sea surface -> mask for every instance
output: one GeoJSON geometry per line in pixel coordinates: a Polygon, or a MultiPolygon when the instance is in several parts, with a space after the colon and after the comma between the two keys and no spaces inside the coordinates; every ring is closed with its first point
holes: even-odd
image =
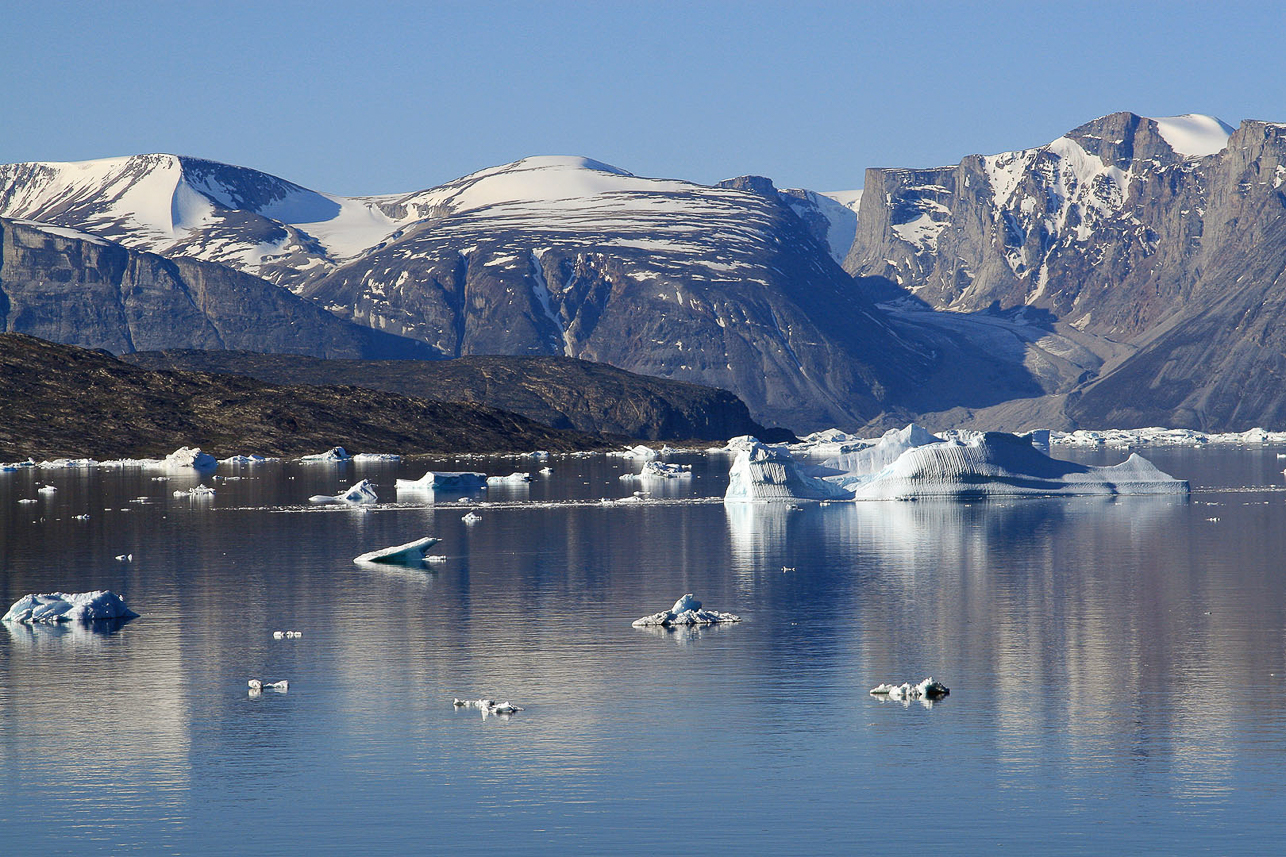
{"type": "MultiPolygon", "coordinates": [[[[394,491],[395,478],[419,478],[429,463],[224,465],[199,479],[217,491],[209,500],[173,496],[199,480],[141,470],[45,470],[0,474],[0,612],[28,592],[114,590],[141,616],[113,631],[0,625],[0,852],[53,854],[824,853],[911,849],[953,854],[1281,854],[1286,824],[1286,464],[1280,447],[1145,450],[1157,466],[1192,483],[1192,496],[724,507],[728,456],[679,455],[692,477],[642,483],[618,479],[639,465],[619,458],[553,459],[532,484],[436,498],[394,491]],[[634,629],[632,619],[665,609],[686,592],[745,621],[695,632],[634,629]],[[447,561],[415,569],[354,565],[358,553],[432,534],[447,561]],[[933,706],[876,699],[870,687],[934,676],[952,691],[933,706]],[[336,493],[364,477],[374,481],[382,503],[368,511],[310,506],[309,495],[336,493]],[[508,700],[525,709],[507,719],[453,706],[453,698],[508,700]],[[249,693],[248,679],[289,680],[288,692],[249,693]]],[[[435,469],[538,472],[543,461],[498,459],[434,461],[435,469]]],[[[1058,456],[1113,464],[1122,451],[1062,452],[1058,456]]]]}

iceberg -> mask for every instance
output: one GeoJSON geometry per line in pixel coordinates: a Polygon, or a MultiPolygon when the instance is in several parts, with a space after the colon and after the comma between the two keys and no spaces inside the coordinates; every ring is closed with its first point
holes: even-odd
{"type": "Polygon", "coordinates": [[[426,561],[426,552],[441,540],[433,537],[425,537],[403,544],[371,551],[358,556],[353,561],[358,564],[370,563],[404,565],[418,565],[426,561]]]}
{"type": "Polygon", "coordinates": [[[241,465],[256,465],[280,461],[279,458],[266,457],[257,454],[243,455],[238,454],[218,461],[222,464],[241,465]]]}
{"type": "Polygon", "coordinates": [[[119,596],[107,589],[89,592],[72,594],[59,592],[27,595],[15,602],[0,621],[34,624],[53,624],[75,621],[85,625],[91,621],[134,618],[139,615],[130,610],[119,596]]]}
{"type": "Polygon", "coordinates": [[[668,610],[640,618],[631,623],[635,627],[664,627],[704,625],[739,622],[741,618],[733,614],[702,609],[702,603],[689,593],[684,595],[668,610]]]}
{"type": "Polygon", "coordinates": [[[1035,448],[1032,436],[1020,436],[999,432],[985,432],[964,441],[952,440],[915,447],[905,452],[889,465],[867,479],[848,482],[856,500],[892,499],[953,498],[1024,495],[1145,494],[1187,494],[1188,482],[1171,477],[1135,453],[1123,463],[1111,466],[1093,466],[1052,459],[1035,448]]]}
{"type": "Polygon", "coordinates": [[[871,689],[869,693],[876,696],[885,696],[893,700],[936,700],[949,695],[950,690],[944,685],[930,677],[915,685],[904,683],[900,685],[888,684],[881,684],[871,689]]]}
{"type": "Polygon", "coordinates": [[[158,464],[165,470],[183,470],[187,469],[210,470],[217,467],[218,461],[212,455],[203,452],[197,447],[182,447],[168,455],[158,464]]]}
{"type": "Polygon", "coordinates": [[[343,447],[336,446],[323,453],[319,453],[302,456],[298,461],[309,463],[327,463],[347,461],[350,460],[350,456],[343,447]]]}
{"type": "Polygon", "coordinates": [[[616,457],[639,460],[650,460],[656,458],[658,454],[657,451],[645,445],[638,445],[626,450],[609,454],[616,457]]]}
{"type": "Polygon", "coordinates": [[[213,497],[216,492],[214,488],[201,484],[199,484],[187,490],[174,490],[173,497],[179,497],[204,498],[208,499],[213,497]]]}
{"type": "Polygon", "coordinates": [[[354,462],[359,464],[376,463],[396,463],[401,461],[401,456],[397,454],[385,453],[360,453],[350,459],[354,462]]]}
{"type": "Polygon", "coordinates": [[[800,466],[786,449],[767,446],[751,438],[738,451],[729,471],[729,485],[725,494],[725,501],[750,502],[764,500],[816,499],[849,499],[852,495],[850,491],[823,479],[805,475],[800,466]]]}
{"type": "Polygon", "coordinates": [[[878,441],[863,445],[844,435],[839,443],[833,434],[825,434],[802,449],[812,463],[798,462],[788,450],[756,443],[740,450],[731,467],[725,501],[832,499],[876,500],[1027,495],[1138,494],[1187,494],[1188,482],[1173,478],[1136,454],[1117,466],[1091,466],[1053,459],[1048,455],[1050,432],[1040,431],[1017,435],[1000,432],[951,431],[939,438],[913,423],[903,429],[889,431],[878,441]]]}
{"type": "Polygon", "coordinates": [[[691,476],[691,465],[674,464],[650,460],[644,463],[640,472],[622,474],[618,479],[625,480],[655,478],[674,478],[686,476],[691,476]]]}
{"type": "Polygon", "coordinates": [[[534,481],[529,472],[514,472],[507,476],[488,476],[485,483],[489,485],[518,484],[522,484],[534,481]]]}
{"type": "Polygon", "coordinates": [[[421,491],[471,491],[485,488],[488,478],[485,473],[473,472],[447,472],[430,470],[417,480],[396,479],[396,490],[421,491]]]}
{"type": "Polygon", "coordinates": [[[453,698],[453,706],[458,709],[465,708],[474,708],[480,710],[484,719],[490,715],[504,716],[506,717],[524,709],[507,701],[499,702],[490,699],[464,700],[457,698],[453,698]]]}
{"type": "Polygon", "coordinates": [[[346,490],[336,495],[316,495],[309,497],[309,502],[316,504],[339,504],[354,505],[373,504],[378,502],[378,498],[374,489],[373,483],[369,480],[362,480],[346,490]]]}

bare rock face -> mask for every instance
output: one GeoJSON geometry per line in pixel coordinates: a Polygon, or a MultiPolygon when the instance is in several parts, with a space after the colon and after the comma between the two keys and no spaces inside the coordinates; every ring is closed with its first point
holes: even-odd
{"type": "Polygon", "coordinates": [[[1120,112],[1085,124],[1044,147],[992,156],[969,156],[956,166],[925,170],[869,170],[855,242],[844,265],[853,274],[890,280],[933,308],[969,312],[1027,307],[1045,312],[1051,320],[1125,349],[1068,395],[1066,412],[1073,424],[1089,427],[1163,424],[1214,430],[1240,430],[1260,424],[1281,425],[1286,412],[1279,389],[1286,343],[1270,322],[1286,288],[1286,125],[1245,120],[1235,132],[1204,116],[1155,120],[1120,112]]]}
{"type": "Polygon", "coordinates": [[[171,260],[154,254],[129,250],[119,244],[72,230],[0,219],[0,330],[26,333],[50,340],[120,353],[168,348],[232,348],[341,357],[433,357],[423,345],[340,320],[316,306],[258,278],[219,265],[183,258],[171,260]]]}

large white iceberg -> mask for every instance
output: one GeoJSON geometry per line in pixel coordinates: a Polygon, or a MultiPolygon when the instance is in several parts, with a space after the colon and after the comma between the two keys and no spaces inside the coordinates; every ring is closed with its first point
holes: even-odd
{"type": "Polygon", "coordinates": [[[1115,466],[1094,466],[1053,459],[1037,450],[1031,437],[989,431],[964,441],[947,441],[911,448],[892,463],[860,484],[851,484],[855,500],[886,499],[952,498],[1019,495],[1142,494],[1187,494],[1188,482],[1171,477],[1137,454],[1115,466]]]}
{"type": "Polygon", "coordinates": [[[362,480],[338,495],[316,495],[309,497],[309,502],[317,504],[341,504],[354,505],[373,504],[379,502],[375,491],[373,483],[369,480],[362,480]]]}
{"type": "Polygon", "coordinates": [[[34,624],[55,624],[74,621],[86,624],[92,621],[133,618],[139,615],[129,609],[119,596],[107,589],[83,593],[65,593],[59,592],[27,595],[15,602],[0,621],[34,624]]]}
{"type": "Polygon", "coordinates": [[[740,617],[733,614],[702,609],[702,603],[689,593],[677,600],[672,608],[636,620],[631,624],[636,627],[664,627],[706,625],[741,621],[740,617]]]}
{"type": "Polygon", "coordinates": [[[786,449],[767,446],[752,439],[743,444],[737,453],[729,472],[730,482],[725,494],[725,501],[747,502],[765,500],[810,499],[851,499],[851,492],[826,480],[804,474],[800,465],[786,449]]]}
{"type": "Polygon", "coordinates": [[[441,540],[433,537],[425,537],[414,541],[392,547],[388,547],[365,553],[355,558],[353,562],[359,564],[370,563],[402,565],[419,565],[425,561],[427,551],[441,540]]]}
{"type": "Polygon", "coordinates": [[[1173,478],[1135,454],[1119,465],[1098,467],[1049,458],[1049,433],[1043,431],[1020,435],[997,432],[952,431],[945,440],[914,424],[887,433],[878,441],[864,445],[849,438],[821,437],[803,449],[810,463],[800,463],[786,450],[755,443],[739,452],[733,464],[725,500],[852,499],[862,500],[978,497],[1020,495],[1127,494],[1182,494],[1188,492],[1188,482],[1173,478]]]}
{"type": "Polygon", "coordinates": [[[396,490],[419,491],[471,491],[485,488],[488,478],[485,473],[473,472],[447,472],[430,470],[417,480],[396,479],[396,490]]]}

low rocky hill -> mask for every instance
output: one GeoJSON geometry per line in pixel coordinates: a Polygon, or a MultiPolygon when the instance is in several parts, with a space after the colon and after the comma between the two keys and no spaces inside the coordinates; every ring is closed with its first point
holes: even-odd
{"type": "Polygon", "coordinates": [[[785,439],[785,429],[766,429],[751,419],[746,405],[730,392],[699,385],[634,374],[602,364],[562,357],[475,356],[441,361],[400,361],[322,360],[292,355],[273,355],[231,351],[178,350],[130,354],[122,359],[149,369],[174,369],[244,375],[274,384],[351,385],[437,400],[475,402],[517,413],[553,427],[624,435],[645,440],[721,440],[745,434],[771,439],[785,439]]]}
{"type": "Polygon", "coordinates": [[[197,446],[219,457],[241,454],[292,456],[323,451],[339,444],[350,451],[413,454],[593,449],[615,446],[620,439],[555,429],[518,415],[480,404],[443,402],[348,386],[280,386],[245,377],[177,371],[154,371],[130,365],[106,353],[56,344],[21,334],[0,334],[0,461],[78,457],[106,458],[163,456],[182,446],[197,446]]]}

